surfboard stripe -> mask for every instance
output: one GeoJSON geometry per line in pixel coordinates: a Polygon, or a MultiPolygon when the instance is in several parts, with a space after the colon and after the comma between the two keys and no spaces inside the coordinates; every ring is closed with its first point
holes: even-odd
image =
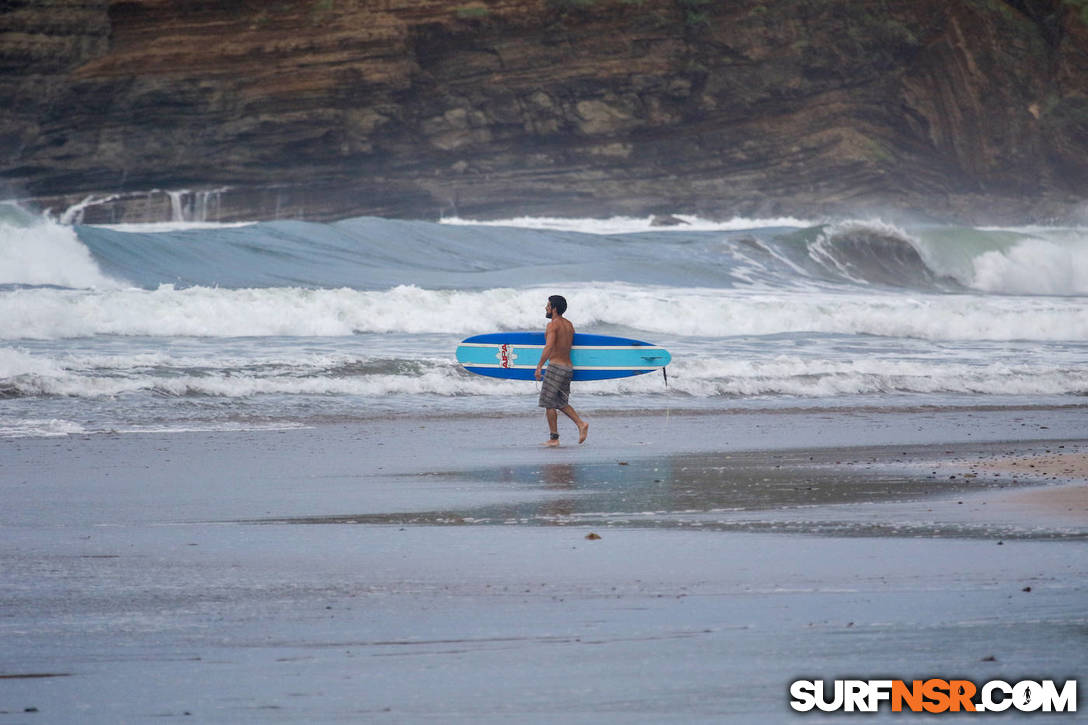
{"type": "MultiPolygon", "coordinates": [[[[571,350],[635,350],[640,352],[644,352],[663,349],[656,346],[586,345],[574,345],[571,350]]],[[[488,348],[495,349],[500,345],[493,343],[460,343],[459,348],[488,348]]],[[[518,349],[533,349],[542,350],[545,345],[517,344],[511,344],[518,349]]]]}
{"type": "MultiPolygon", "coordinates": [[[[664,350],[654,349],[604,351],[598,350],[582,350],[574,348],[571,355],[574,368],[616,367],[649,367],[665,365],[668,360],[668,354],[664,350]]],[[[503,351],[497,346],[481,348],[460,348],[457,356],[458,362],[478,364],[498,364],[505,367],[530,366],[534,367],[539,359],[539,349],[510,347],[503,351]]]]}
{"type": "MultiPolygon", "coordinates": [[[[621,366],[605,366],[601,365],[587,366],[583,366],[575,365],[573,369],[577,371],[580,370],[640,370],[648,372],[660,369],[661,366],[639,367],[627,365],[621,366]]],[[[526,369],[535,370],[535,364],[523,365],[512,365],[506,366],[496,363],[474,363],[470,366],[481,368],[510,369],[526,369]]]]}
{"type": "MultiPolygon", "coordinates": [[[[543,345],[545,337],[543,332],[502,332],[498,333],[489,333],[468,337],[460,344],[470,344],[477,343],[488,344],[543,345]]],[[[603,335],[580,333],[575,333],[574,345],[597,345],[610,346],[621,345],[658,347],[654,344],[634,339],[603,335]]]]}
{"type": "MultiPolygon", "coordinates": [[[[483,376],[511,380],[533,381],[535,378],[533,369],[519,368],[490,368],[471,366],[465,366],[466,371],[483,376]]],[[[655,372],[661,368],[647,369],[629,369],[613,371],[609,370],[575,370],[573,381],[587,381],[613,379],[629,377],[655,372]]]]}

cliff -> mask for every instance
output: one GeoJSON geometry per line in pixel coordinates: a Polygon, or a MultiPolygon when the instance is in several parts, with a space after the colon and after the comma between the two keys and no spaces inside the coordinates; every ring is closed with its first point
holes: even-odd
{"type": "Polygon", "coordinates": [[[86,221],[125,221],[202,216],[212,219],[329,218],[368,214],[400,217],[635,214],[689,211],[709,216],[921,212],[938,218],[1045,219],[1076,214],[1088,188],[1088,28],[1080,0],[556,0],[0,0],[0,174],[10,193],[59,212],[82,200],[86,221]]]}

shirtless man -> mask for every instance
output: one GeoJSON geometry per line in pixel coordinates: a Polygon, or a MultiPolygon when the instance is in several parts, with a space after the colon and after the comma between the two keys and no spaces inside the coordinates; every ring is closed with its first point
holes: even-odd
{"type": "Polygon", "coordinates": [[[573,342],[574,330],[572,323],[563,317],[567,304],[564,296],[555,295],[549,296],[544,315],[551,321],[547,324],[545,346],[535,371],[535,378],[543,381],[538,406],[546,408],[546,416],[550,431],[550,440],[545,444],[552,447],[560,445],[557,421],[557,411],[561,411],[577,425],[579,432],[579,443],[584,443],[588,434],[588,426],[568,403],[569,392],[573,369],[570,355],[573,342]],[[542,373],[542,368],[547,363],[547,370],[542,373]]]}

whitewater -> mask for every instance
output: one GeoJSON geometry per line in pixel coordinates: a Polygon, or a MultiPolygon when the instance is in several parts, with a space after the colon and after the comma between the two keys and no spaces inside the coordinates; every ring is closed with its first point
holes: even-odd
{"type": "Polygon", "coordinates": [[[70,225],[29,213],[14,203],[0,206],[0,436],[69,435],[79,433],[279,428],[400,415],[499,415],[535,412],[536,384],[474,377],[454,364],[453,349],[467,335],[499,330],[539,330],[546,296],[563,293],[579,331],[645,338],[674,352],[667,383],[658,375],[578,385],[574,393],[581,411],[774,409],[803,407],[1084,405],[1088,387],[1088,227],[955,227],[930,224],[892,225],[873,218],[832,222],[789,218],[716,222],[679,215],[676,226],[656,227],[650,219],[513,219],[484,222],[450,218],[441,223],[365,218],[323,224],[290,220],[247,224],[188,223],[110,226],[70,225]]]}

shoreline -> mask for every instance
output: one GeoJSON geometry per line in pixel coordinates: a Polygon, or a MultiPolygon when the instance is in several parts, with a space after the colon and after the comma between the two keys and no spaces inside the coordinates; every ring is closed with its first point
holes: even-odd
{"type": "MultiPolygon", "coordinates": [[[[802,404],[787,406],[738,405],[734,407],[717,407],[677,406],[629,408],[594,408],[592,397],[582,397],[578,408],[593,417],[606,419],[663,418],[667,424],[672,418],[730,418],[766,416],[775,417],[830,415],[945,415],[983,413],[1035,413],[1088,411],[1088,403],[963,403],[945,402],[929,404],[907,403],[900,404],[848,403],[836,398],[824,404],[802,404]]],[[[70,437],[132,435],[223,434],[311,429],[418,421],[535,421],[540,413],[527,402],[519,407],[493,410],[455,410],[423,411],[419,410],[385,411],[354,415],[330,414],[301,419],[292,417],[283,419],[263,418],[251,422],[233,421],[228,424],[194,421],[186,423],[188,427],[168,428],[143,427],[127,429],[121,426],[98,430],[75,429],[56,433],[41,432],[0,437],[0,441],[11,440],[53,439],[70,437]]],[[[72,421],[54,420],[53,422],[80,426],[72,421]]],[[[535,395],[522,397],[526,401],[535,400],[535,395]]],[[[1039,428],[1045,430],[1047,426],[1039,424],[1039,428]]]]}
{"type": "MultiPolygon", "coordinates": [[[[766,416],[774,419],[794,416],[861,415],[885,416],[914,415],[943,415],[1003,413],[1069,413],[1088,410],[1088,403],[988,403],[944,401],[927,404],[893,400],[882,405],[871,401],[847,402],[841,398],[817,399],[786,406],[764,404],[757,399],[738,400],[727,407],[670,405],[654,407],[594,407],[595,400],[590,396],[581,396],[578,409],[595,418],[612,419],[648,418],[669,421],[674,418],[718,418],[725,419],[766,416]]],[[[514,402],[502,399],[502,406],[493,409],[385,410],[348,415],[337,413],[316,415],[303,419],[296,417],[262,417],[247,421],[214,422],[190,421],[180,424],[187,427],[157,428],[146,426],[131,429],[117,424],[108,429],[85,429],[79,422],[62,419],[45,421],[59,427],[57,432],[40,431],[0,436],[0,441],[7,440],[112,435],[161,435],[203,433],[236,433],[368,425],[417,421],[490,421],[507,420],[516,422],[536,420],[540,412],[530,406],[535,394],[523,395],[514,402]]],[[[1019,436],[1023,432],[1010,430],[1009,436],[1019,436]]],[[[1038,423],[1039,428],[1045,430],[1048,426],[1038,423]]]]}
{"type": "MultiPolygon", "coordinates": [[[[669,485],[713,491],[716,476],[735,471],[751,480],[751,491],[763,480],[814,477],[831,480],[844,502],[877,503],[902,495],[912,500],[938,496],[946,488],[952,496],[1006,488],[1082,481],[1088,478],[1088,440],[1081,431],[1083,405],[1058,407],[974,408],[731,410],[715,414],[708,411],[590,414],[600,421],[583,447],[573,443],[571,426],[557,450],[544,450],[544,418],[535,414],[400,416],[292,427],[190,432],[86,433],[52,437],[0,439],[0,449],[11,451],[9,473],[59,489],[82,470],[66,457],[56,457],[55,450],[83,451],[73,459],[94,461],[94,467],[133,485],[133,460],[142,460],[156,486],[182,485],[192,473],[178,461],[206,459],[212,469],[236,470],[252,481],[251,496],[260,496],[262,476],[280,480],[291,472],[309,479],[333,476],[388,488],[390,480],[430,479],[491,488],[499,498],[512,491],[493,487],[494,470],[505,470],[519,497],[540,492],[539,471],[550,471],[554,482],[570,487],[612,478],[611,466],[625,471],[626,480],[650,484],[662,476],[647,474],[648,468],[667,466],[669,485]],[[870,502],[851,492],[866,475],[888,480],[884,492],[870,502]],[[221,460],[206,451],[209,446],[223,451],[221,460]]],[[[304,497],[290,496],[280,503],[289,517],[335,515],[340,512],[311,510],[304,497]]],[[[759,509],[812,504],[800,496],[759,501],[759,509]]],[[[401,496],[397,511],[427,509],[401,496]]],[[[383,515],[361,507],[350,512],[383,515]]],[[[223,478],[212,472],[210,483],[223,478]]]]}

